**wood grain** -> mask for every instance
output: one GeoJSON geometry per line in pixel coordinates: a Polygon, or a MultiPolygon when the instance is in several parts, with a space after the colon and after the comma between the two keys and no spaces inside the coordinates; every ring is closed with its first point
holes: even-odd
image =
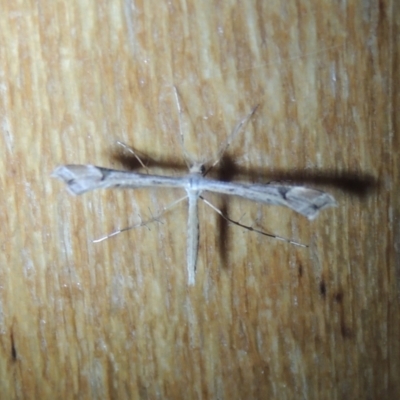
{"type": "Polygon", "coordinates": [[[399,206],[399,43],[400,4],[391,0],[336,2],[310,0],[288,1],[158,1],[100,0],[20,2],[3,2],[0,17],[0,130],[1,156],[0,351],[1,398],[10,399],[198,399],[321,399],[396,398],[400,396],[399,253],[400,249],[399,206]],[[228,225],[203,204],[200,210],[201,239],[196,287],[188,288],[185,275],[186,209],[183,205],[169,212],[160,223],[126,233],[96,245],[92,239],[151,216],[182,194],[175,190],[100,191],[72,197],[49,175],[58,164],[94,164],[112,168],[135,168],[137,164],[115,144],[118,139],[140,152],[153,173],[178,174],[187,171],[179,140],[178,113],[171,86],[178,86],[183,109],[183,129],[187,151],[197,160],[211,159],[237,122],[259,103],[259,110],[232,146],[214,176],[251,182],[286,181],[303,183],[333,193],[340,207],[326,210],[312,223],[288,210],[215,196],[206,197],[234,219],[310,245],[308,250],[271,240],[228,225]]]}

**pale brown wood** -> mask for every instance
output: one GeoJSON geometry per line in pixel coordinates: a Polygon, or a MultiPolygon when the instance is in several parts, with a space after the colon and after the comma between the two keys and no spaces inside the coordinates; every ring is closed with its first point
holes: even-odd
{"type": "Polygon", "coordinates": [[[399,44],[400,3],[393,1],[172,1],[23,1],[2,3],[0,18],[1,158],[0,366],[1,398],[68,399],[195,399],[321,399],[396,398],[400,396],[399,251],[399,44]],[[71,197],[62,184],[49,176],[59,163],[91,163],[112,168],[135,167],[135,162],[124,156],[115,141],[121,140],[144,154],[154,173],[184,173],[186,168],[179,140],[178,115],[171,85],[177,85],[184,110],[183,125],[187,150],[198,159],[211,159],[239,119],[260,103],[258,111],[229,151],[219,172],[223,178],[262,182],[277,180],[303,182],[334,194],[340,207],[326,210],[312,223],[288,210],[206,195],[232,218],[311,245],[306,250],[228,226],[203,204],[200,209],[201,239],[196,287],[186,287],[186,207],[177,207],[156,224],[126,233],[96,245],[91,240],[153,214],[182,194],[168,190],[102,191],[71,197]]]}

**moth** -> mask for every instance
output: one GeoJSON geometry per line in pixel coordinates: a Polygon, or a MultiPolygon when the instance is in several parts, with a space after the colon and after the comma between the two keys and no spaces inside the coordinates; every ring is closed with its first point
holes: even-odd
{"type": "MultiPolygon", "coordinates": [[[[336,206],[336,200],[329,194],[319,190],[297,185],[273,184],[258,184],[220,181],[206,177],[209,171],[221,160],[222,156],[245,123],[251,118],[257,107],[255,107],[248,115],[239,122],[220,148],[217,160],[207,169],[205,164],[191,162],[184,148],[182,130],[180,134],[182,146],[189,169],[189,174],[182,176],[174,176],[154,175],[121,170],[116,170],[90,165],[60,165],[54,171],[52,176],[60,179],[65,182],[70,192],[76,196],[96,189],[125,188],[133,189],[144,188],[179,188],[186,191],[186,195],[165,208],[162,213],[184,199],[188,198],[187,249],[187,277],[189,285],[194,285],[198,253],[199,235],[198,202],[202,200],[228,221],[244,228],[298,245],[307,247],[296,242],[246,226],[229,218],[202,196],[203,192],[212,192],[239,197],[259,203],[270,205],[284,206],[312,220],[316,218],[320,211],[329,207],[336,206]]],[[[103,240],[123,231],[136,227],[135,226],[118,230],[98,240],[103,240]]],[[[181,110],[177,93],[175,89],[180,119],[181,110]]],[[[158,216],[136,226],[140,226],[156,220],[158,216]]],[[[181,131],[181,120],[179,120],[181,131]]]]}

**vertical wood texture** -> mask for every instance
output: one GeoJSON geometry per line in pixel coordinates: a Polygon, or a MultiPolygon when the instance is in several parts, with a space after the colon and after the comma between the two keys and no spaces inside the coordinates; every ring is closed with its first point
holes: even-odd
{"type": "Polygon", "coordinates": [[[0,141],[1,145],[0,256],[0,365],[1,399],[68,399],[366,399],[398,398],[400,394],[399,305],[400,296],[399,159],[399,38],[400,3],[393,1],[327,1],[323,0],[275,1],[195,1],[51,0],[31,1],[2,1],[0,17],[0,141]],[[243,116],[259,103],[259,109],[230,149],[215,176],[252,182],[284,181],[301,182],[331,192],[340,206],[324,212],[312,223],[288,210],[257,205],[246,201],[206,195],[232,218],[310,245],[306,250],[226,225],[206,205],[200,205],[200,248],[196,286],[189,289],[186,282],[186,205],[177,206],[158,223],[126,233],[96,245],[92,239],[151,216],[184,193],[167,190],[100,191],[73,198],[49,175],[58,163],[89,163],[114,168],[132,168],[138,165],[115,144],[119,139],[137,150],[155,173],[177,174],[186,172],[179,136],[178,114],[172,87],[178,86],[183,109],[183,128],[187,150],[199,161],[215,157],[219,145],[243,116]]]}

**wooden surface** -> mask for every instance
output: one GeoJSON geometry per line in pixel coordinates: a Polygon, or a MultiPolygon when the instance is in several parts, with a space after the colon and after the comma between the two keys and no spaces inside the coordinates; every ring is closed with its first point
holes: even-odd
{"type": "Polygon", "coordinates": [[[392,399],[400,397],[399,128],[399,3],[391,0],[336,2],[315,0],[285,1],[132,1],[127,0],[33,1],[2,2],[0,18],[0,141],[1,145],[0,362],[1,399],[392,399]],[[183,109],[183,128],[187,149],[198,161],[215,157],[219,144],[257,103],[261,107],[229,150],[216,176],[251,182],[288,181],[305,183],[334,194],[339,207],[325,211],[312,223],[286,209],[256,205],[246,201],[207,195],[208,199],[237,220],[310,245],[306,250],[225,224],[203,203],[200,207],[201,239],[196,287],[186,285],[186,206],[181,204],[156,223],[95,245],[92,239],[152,216],[183,193],[169,190],[100,191],[73,198],[50,174],[57,164],[88,163],[114,168],[133,168],[137,164],[115,144],[118,139],[138,150],[154,173],[183,174],[186,168],[179,140],[178,112],[171,87],[178,86],[183,109]]]}

